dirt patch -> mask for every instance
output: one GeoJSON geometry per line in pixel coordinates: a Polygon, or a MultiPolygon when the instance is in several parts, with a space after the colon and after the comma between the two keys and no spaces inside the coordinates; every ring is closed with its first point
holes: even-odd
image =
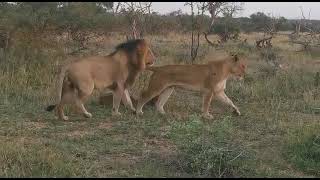
{"type": "Polygon", "coordinates": [[[5,136],[0,136],[1,138],[1,142],[0,140],[1,144],[3,142],[13,142],[20,145],[30,145],[41,144],[41,140],[40,138],[26,137],[28,136],[24,137],[18,137],[12,138],[5,136]]]}
{"type": "Polygon", "coordinates": [[[138,156],[133,155],[131,154],[121,153],[119,154],[115,154],[107,155],[100,157],[101,161],[98,164],[103,163],[103,166],[105,170],[114,170],[124,168],[126,167],[127,168],[132,166],[139,162],[142,158],[138,156]]]}
{"type": "Polygon", "coordinates": [[[92,135],[93,135],[93,132],[86,131],[82,130],[76,130],[74,131],[73,131],[65,133],[61,133],[59,134],[63,137],[67,137],[66,136],[68,137],[75,138],[81,138],[85,136],[92,135]]]}
{"type": "Polygon", "coordinates": [[[112,122],[103,122],[99,124],[98,128],[101,129],[110,129],[114,126],[112,125],[113,123],[112,122]]]}
{"type": "Polygon", "coordinates": [[[39,138],[26,137],[22,137],[18,139],[17,138],[17,142],[23,144],[40,144],[41,143],[41,139],[39,138]]]}
{"type": "Polygon", "coordinates": [[[180,120],[188,118],[190,116],[189,113],[185,111],[186,112],[180,111],[182,112],[172,112],[168,111],[169,114],[170,112],[172,116],[177,119],[180,120]]]}
{"type": "Polygon", "coordinates": [[[47,123],[43,122],[26,122],[25,125],[28,129],[41,129],[47,127],[47,123]]]}
{"type": "Polygon", "coordinates": [[[146,139],[144,142],[144,147],[146,148],[145,150],[147,153],[151,151],[154,152],[155,152],[160,155],[160,156],[164,158],[169,156],[174,155],[177,149],[177,147],[172,143],[168,140],[162,138],[160,139],[151,138],[153,139],[146,139]]]}

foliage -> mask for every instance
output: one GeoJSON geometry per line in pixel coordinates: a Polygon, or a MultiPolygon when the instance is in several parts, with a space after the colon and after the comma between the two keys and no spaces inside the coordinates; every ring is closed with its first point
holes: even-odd
{"type": "Polygon", "coordinates": [[[201,117],[193,115],[184,123],[174,123],[170,132],[170,136],[177,144],[180,150],[180,163],[185,171],[197,177],[236,177],[241,175],[241,162],[248,157],[245,157],[245,150],[241,146],[227,142],[232,131],[232,125],[229,117],[220,120],[213,126],[205,127],[201,119],[201,117]]]}
{"type": "Polygon", "coordinates": [[[229,39],[237,39],[237,37],[240,32],[240,28],[239,24],[236,20],[229,17],[222,17],[224,18],[219,18],[216,23],[213,27],[211,31],[215,34],[217,34],[219,35],[221,40],[223,41],[227,41],[229,39]]]}
{"type": "Polygon", "coordinates": [[[288,144],[285,148],[284,155],[288,160],[289,161],[294,164],[295,167],[304,171],[310,174],[314,174],[315,176],[319,176],[320,174],[320,139],[318,127],[317,128],[313,127],[315,128],[310,128],[302,130],[296,131],[289,140],[288,144]]]}

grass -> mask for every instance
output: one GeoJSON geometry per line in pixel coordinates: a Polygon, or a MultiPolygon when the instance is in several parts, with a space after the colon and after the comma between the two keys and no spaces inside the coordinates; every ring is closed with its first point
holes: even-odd
{"type": "MultiPolygon", "coordinates": [[[[215,119],[210,121],[201,118],[201,97],[199,93],[179,89],[175,91],[165,106],[168,115],[158,114],[153,107],[145,107],[144,116],[137,117],[122,106],[120,110],[124,115],[120,117],[111,117],[111,105],[98,105],[97,92],[86,105],[89,112],[93,114],[93,119],[87,119],[73,112],[71,108],[67,111],[70,121],[60,121],[51,113],[45,112],[45,107],[54,101],[56,88],[56,79],[60,66],[68,58],[58,47],[53,51],[38,54],[30,52],[27,56],[22,56],[21,48],[10,54],[0,64],[0,114],[0,177],[319,177],[319,115],[317,109],[320,103],[319,88],[315,83],[315,74],[317,67],[302,64],[317,58],[315,54],[300,52],[288,51],[289,47],[283,43],[284,37],[277,39],[279,45],[264,53],[257,52],[253,45],[254,35],[248,35],[249,44],[241,45],[234,43],[227,44],[220,50],[215,50],[209,47],[202,41],[203,56],[196,61],[200,64],[217,56],[222,56],[228,51],[235,51],[248,55],[249,61],[248,73],[243,82],[228,81],[226,93],[240,109],[242,117],[233,116],[230,109],[219,102],[214,100],[210,107],[215,119]],[[264,58],[270,58],[274,52],[278,61],[289,62],[290,68],[286,71],[273,70],[264,58]]],[[[158,59],[157,64],[189,63],[188,35],[170,35],[167,37],[157,36],[151,39],[158,59]],[[171,41],[175,36],[178,41],[171,41]]],[[[148,83],[149,72],[143,72],[130,91],[136,96],[148,83]]],[[[109,43],[103,42],[98,51],[93,49],[77,56],[93,54],[108,46],[101,54],[111,52],[109,43]]],[[[114,45],[120,42],[121,38],[110,39],[107,41],[114,45]]]]}
{"type": "Polygon", "coordinates": [[[309,127],[302,130],[299,130],[291,134],[293,135],[288,139],[288,144],[285,148],[284,153],[285,151],[284,156],[297,168],[301,170],[310,174],[314,174],[319,177],[320,173],[320,145],[319,126],[312,126],[314,127],[309,127]]]}

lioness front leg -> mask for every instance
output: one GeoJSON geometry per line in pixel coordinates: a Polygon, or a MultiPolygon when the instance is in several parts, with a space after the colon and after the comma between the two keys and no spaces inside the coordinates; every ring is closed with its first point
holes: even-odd
{"type": "Polygon", "coordinates": [[[204,92],[203,96],[203,100],[202,109],[203,117],[208,119],[212,119],[214,117],[209,113],[209,109],[211,101],[213,96],[213,92],[211,91],[207,92],[204,92]]]}
{"type": "Polygon", "coordinates": [[[133,111],[137,111],[136,110],[133,106],[130,96],[130,95],[127,89],[125,89],[124,92],[122,99],[123,102],[125,106],[129,108],[133,111]]]}
{"type": "Polygon", "coordinates": [[[117,88],[114,90],[113,95],[113,101],[112,116],[117,116],[122,114],[119,112],[119,108],[122,97],[124,93],[124,90],[122,85],[118,84],[117,88]]]}
{"type": "Polygon", "coordinates": [[[235,106],[233,102],[228,98],[224,91],[223,91],[217,95],[218,99],[220,99],[220,100],[228,105],[229,105],[233,108],[235,113],[239,116],[241,115],[241,114],[237,106],[235,106]]]}

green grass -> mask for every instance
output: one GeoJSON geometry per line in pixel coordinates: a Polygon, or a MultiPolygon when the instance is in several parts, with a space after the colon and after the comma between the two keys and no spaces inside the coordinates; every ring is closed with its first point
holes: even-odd
{"type": "Polygon", "coordinates": [[[80,172],[77,172],[77,167],[73,167],[77,164],[73,162],[77,159],[74,157],[68,157],[65,153],[55,149],[51,147],[44,147],[38,146],[31,144],[21,144],[13,142],[2,142],[0,150],[1,157],[0,155],[1,168],[0,173],[2,177],[42,177],[46,176],[53,177],[70,177],[74,176],[80,172]]]}
{"type": "Polygon", "coordinates": [[[233,129],[232,120],[228,115],[224,117],[213,124],[207,124],[203,123],[201,116],[196,116],[192,115],[187,121],[182,123],[178,122],[173,123],[171,131],[169,135],[177,145],[180,150],[179,158],[177,160],[182,167],[181,168],[193,177],[236,177],[248,175],[244,168],[246,163],[252,158],[250,153],[246,152],[245,148],[240,145],[235,143],[230,140],[230,135],[233,129]]]}
{"type": "Polygon", "coordinates": [[[285,147],[285,151],[284,156],[297,168],[307,173],[312,175],[319,176],[320,174],[320,133],[319,126],[317,125],[315,126],[296,131],[289,139],[288,145],[285,147]]]}
{"type": "MultiPolygon", "coordinates": [[[[87,119],[69,109],[67,113],[70,121],[58,121],[54,114],[45,111],[46,106],[53,103],[56,89],[55,79],[59,71],[57,64],[61,64],[65,57],[61,52],[50,51],[36,55],[21,56],[21,50],[9,53],[9,58],[1,62],[0,81],[0,177],[319,177],[319,152],[318,139],[320,118],[316,110],[319,106],[320,98],[318,93],[319,87],[315,86],[314,80],[316,67],[306,68],[291,68],[287,71],[274,71],[267,65],[258,52],[253,53],[254,47],[250,45],[240,45],[232,42],[224,47],[229,51],[236,51],[250,56],[249,69],[244,82],[228,81],[226,93],[240,109],[242,115],[238,117],[232,115],[230,108],[215,100],[211,103],[211,110],[214,116],[213,120],[201,119],[201,93],[177,89],[172,95],[165,107],[166,115],[158,114],[153,107],[145,107],[143,117],[137,117],[121,105],[120,111],[123,115],[119,117],[111,117],[111,106],[97,104],[97,94],[86,104],[87,110],[93,114],[93,118],[87,119]]],[[[187,42],[174,42],[162,37],[156,37],[163,40],[154,42],[159,49],[157,64],[182,63],[188,57],[187,42]]],[[[275,52],[284,55],[285,59],[298,66],[300,59],[312,60],[312,56],[305,54],[289,56],[287,51],[278,47],[275,52]]],[[[150,73],[142,73],[132,89],[136,95],[147,86],[150,73]]],[[[217,54],[221,51],[215,51],[202,44],[204,51],[212,51],[217,54]]]]}

